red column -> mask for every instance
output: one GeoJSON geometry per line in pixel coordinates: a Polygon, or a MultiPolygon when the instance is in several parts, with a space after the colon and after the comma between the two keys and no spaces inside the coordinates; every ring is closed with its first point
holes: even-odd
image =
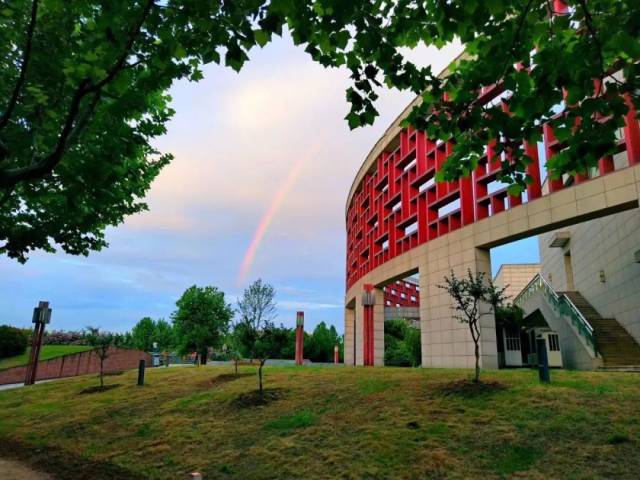
{"type": "Polygon", "coordinates": [[[336,345],[334,347],[334,364],[338,364],[339,362],[339,347],[340,346],[336,345]]]}
{"type": "Polygon", "coordinates": [[[459,183],[460,199],[462,223],[463,226],[473,223],[475,219],[474,212],[474,205],[475,203],[473,193],[473,182],[471,174],[469,176],[460,178],[459,183]]]}
{"type": "MultiPolygon", "coordinates": [[[[546,153],[547,160],[547,164],[555,153],[554,147],[552,145],[558,143],[553,132],[552,126],[546,123],[543,127],[543,135],[546,153]]],[[[556,191],[561,190],[564,186],[562,178],[552,179],[551,177],[552,173],[547,166],[547,175],[548,179],[549,193],[552,193],[556,191]]]]}
{"type": "Polygon", "coordinates": [[[625,94],[625,101],[629,109],[625,117],[625,126],[624,130],[626,147],[628,157],[629,165],[632,165],[640,163],[640,127],[637,119],[636,118],[636,111],[632,102],[628,94],[625,94]]]}
{"type": "Polygon", "coordinates": [[[295,356],[295,361],[296,365],[303,365],[303,352],[304,330],[304,311],[298,311],[296,321],[296,333],[295,356]]]}
{"type": "Polygon", "coordinates": [[[542,196],[540,172],[539,167],[539,157],[537,147],[537,145],[525,141],[524,146],[526,154],[533,160],[526,168],[526,172],[532,180],[532,183],[527,185],[527,201],[533,200],[542,196]]]}

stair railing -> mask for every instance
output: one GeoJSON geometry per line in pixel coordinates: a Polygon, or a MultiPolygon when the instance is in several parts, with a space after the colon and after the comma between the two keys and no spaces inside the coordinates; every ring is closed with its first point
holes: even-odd
{"type": "Polygon", "coordinates": [[[569,297],[564,294],[559,295],[541,274],[537,274],[529,283],[515,298],[513,303],[519,306],[538,292],[542,293],[544,297],[556,312],[570,319],[573,325],[591,348],[595,356],[599,356],[595,336],[593,328],[581,312],[570,299],[569,297]]]}

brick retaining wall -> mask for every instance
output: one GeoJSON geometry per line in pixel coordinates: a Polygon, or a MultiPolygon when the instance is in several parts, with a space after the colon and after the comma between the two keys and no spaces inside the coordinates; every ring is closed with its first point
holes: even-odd
{"type": "MultiPolygon", "coordinates": [[[[37,380],[41,380],[75,376],[99,372],[100,366],[99,356],[92,350],[70,354],[39,362],[37,370],[37,380]]],[[[104,372],[107,373],[137,368],[140,359],[144,359],[147,366],[151,366],[151,356],[147,353],[139,350],[111,347],[109,354],[104,363],[104,372]]],[[[0,371],[0,385],[24,382],[27,366],[20,366],[0,371]]]]}

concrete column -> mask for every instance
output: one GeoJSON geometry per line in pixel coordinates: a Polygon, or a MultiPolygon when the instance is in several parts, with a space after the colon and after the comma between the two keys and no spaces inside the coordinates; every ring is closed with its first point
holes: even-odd
{"type": "MultiPolygon", "coordinates": [[[[449,276],[452,269],[457,276],[466,275],[469,268],[472,273],[483,272],[489,279],[491,269],[489,251],[475,248],[469,239],[458,241],[441,241],[437,239],[433,243],[428,255],[420,266],[422,362],[422,367],[450,367],[473,368],[475,364],[474,345],[468,326],[452,316],[456,314],[452,308],[452,302],[447,292],[437,286],[443,284],[445,275],[449,276]]],[[[482,305],[484,315],[480,322],[481,338],[480,343],[482,368],[498,368],[494,314],[488,314],[489,306],[482,305]]]]}
{"type": "Polygon", "coordinates": [[[360,294],[356,296],[354,321],[355,349],[355,365],[364,366],[364,348],[363,339],[364,317],[364,308],[361,301],[361,296],[360,294]]]}
{"type": "Polygon", "coordinates": [[[373,291],[375,298],[373,325],[374,331],[374,366],[384,366],[384,297],[383,290],[375,287],[373,291]]]}
{"type": "Polygon", "coordinates": [[[355,365],[354,349],[355,333],[355,308],[345,308],[345,329],[344,352],[344,365],[355,365]]]}

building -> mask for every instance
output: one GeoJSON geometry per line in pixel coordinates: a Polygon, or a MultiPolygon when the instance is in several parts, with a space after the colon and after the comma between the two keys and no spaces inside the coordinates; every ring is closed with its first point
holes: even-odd
{"type": "MultiPolygon", "coordinates": [[[[546,175],[546,161],[563,149],[548,125],[542,126],[543,140],[536,146],[523,141],[523,147],[534,161],[526,169],[533,180],[522,195],[510,195],[497,179],[502,158],[495,155],[492,144],[487,145],[485,154],[471,176],[450,182],[436,183],[434,177],[440,166],[452,152],[453,143],[430,140],[424,132],[402,128],[401,122],[413,106],[415,101],[393,122],[365,159],[355,177],[347,199],[345,212],[347,237],[345,315],[345,363],[359,365],[382,365],[384,356],[385,289],[396,282],[418,275],[420,293],[419,312],[422,341],[422,365],[426,367],[472,367],[475,361],[473,343],[467,327],[452,317],[450,297],[438,286],[451,271],[462,274],[469,270],[488,274],[491,270],[489,249],[529,236],[569,231],[572,227],[588,220],[602,219],[605,223],[609,215],[622,212],[637,216],[640,194],[640,126],[632,109],[627,115],[619,136],[619,153],[613,158],[603,158],[590,174],[552,180],[544,190],[542,181],[546,175]]],[[[483,368],[495,368],[499,365],[498,341],[494,316],[487,310],[481,320],[481,360],[483,368]]],[[[482,91],[482,102],[508,102],[509,94],[498,84],[482,91]]],[[[581,337],[575,341],[588,345],[589,341],[581,337]]]]}
{"type": "MultiPolygon", "coordinates": [[[[581,369],[640,369],[640,211],[634,209],[543,234],[538,237],[541,265],[540,271],[514,300],[525,311],[524,323],[520,331],[522,350],[522,364],[533,363],[535,359],[527,361],[528,347],[524,339],[531,328],[540,328],[556,333],[563,366],[581,369]]],[[[505,346],[505,366],[518,366],[516,344],[510,353],[505,346]]],[[[513,339],[519,335],[512,330],[508,333],[513,339]]]]}
{"type": "Polygon", "coordinates": [[[512,302],[515,298],[529,283],[540,271],[540,264],[502,264],[493,280],[495,285],[500,288],[505,288],[504,293],[507,298],[507,301],[512,302]]]}

